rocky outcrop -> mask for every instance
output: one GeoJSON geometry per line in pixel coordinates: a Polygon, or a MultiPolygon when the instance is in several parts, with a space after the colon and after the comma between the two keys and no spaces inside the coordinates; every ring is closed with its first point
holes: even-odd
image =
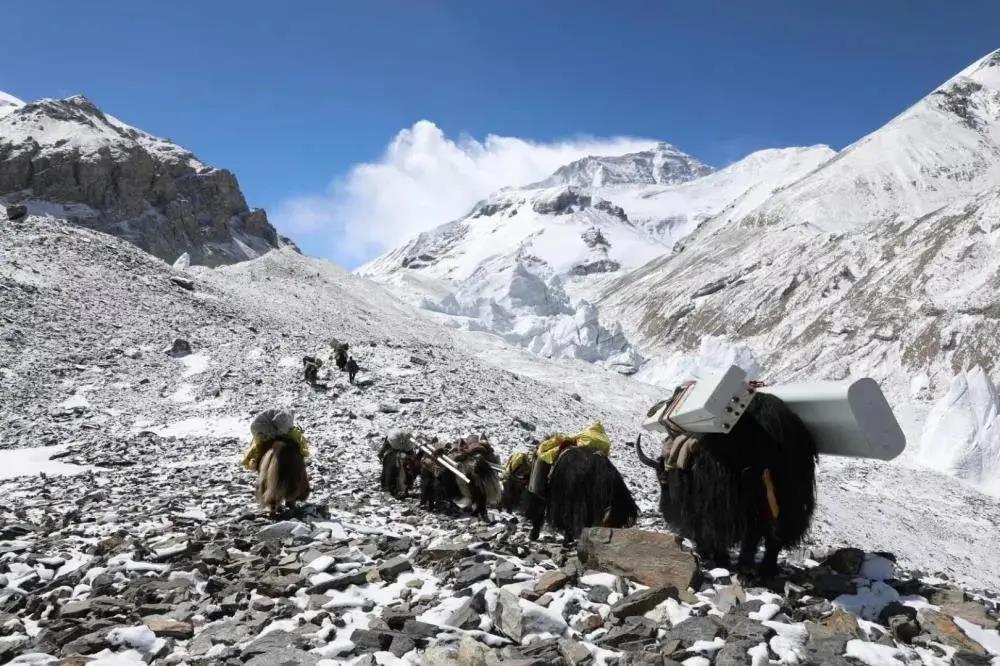
{"type": "Polygon", "coordinates": [[[279,236],[262,209],[249,209],[232,172],[204,165],[191,153],[166,140],[154,137],[105,114],[85,97],[77,96],[61,100],[46,100],[25,104],[0,117],[0,199],[26,205],[30,214],[54,214],[76,223],[123,238],[169,263],[187,251],[193,263],[214,266],[253,258],[290,242],[279,236]]]}
{"type": "Polygon", "coordinates": [[[586,566],[631,578],[649,586],[664,588],[686,589],[695,582],[698,566],[691,553],[683,549],[674,535],[635,529],[589,528],[582,533],[579,542],[580,558],[586,566]]]}

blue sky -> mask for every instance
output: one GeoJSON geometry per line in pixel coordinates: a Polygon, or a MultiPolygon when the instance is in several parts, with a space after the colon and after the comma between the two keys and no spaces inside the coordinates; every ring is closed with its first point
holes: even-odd
{"type": "Polygon", "coordinates": [[[236,171],[250,204],[266,207],[287,231],[300,231],[304,249],[353,265],[377,250],[378,243],[347,249],[335,241],[346,225],[365,225],[364,219],[339,220],[338,197],[368,195],[342,191],[354,164],[379,161],[397,133],[426,118],[448,139],[498,135],[545,143],[578,135],[664,138],[712,165],[723,165],[761,147],[826,143],[838,148],[871,131],[970,62],[1000,46],[1000,3],[903,1],[773,2],[641,2],[485,1],[243,2],[52,2],[5,2],[3,20],[7,54],[0,72],[0,88],[24,99],[83,93],[124,121],[177,141],[210,163],[236,171]],[[288,202],[303,197],[317,205],[332,201],[332,213],[312,225],[291,221],[288,202]]]}

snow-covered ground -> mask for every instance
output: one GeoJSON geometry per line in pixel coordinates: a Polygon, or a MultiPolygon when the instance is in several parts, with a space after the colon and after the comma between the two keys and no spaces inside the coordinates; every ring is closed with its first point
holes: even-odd
{"type": "MultiPolygon", "coordinates": [[[[60,445],[64,463],[89,466],[84,473],[65,476],[21,476],[0,481],[0,492],[14,501],[0,508],[2,524],[13,525],[0,570],[22,593],[0,591],[0,604],[36,600],[15,622],[6,623],[0,654],[83,650],[104,658],[149,663],[156,654],[176,663],[287,649],[299,663],[356,663],[367,650],[382,663],[414,664],[434,650],[474,649],[520,650],[545,637],[577,640],[599,663],[621,652],[601,641],[619,623],[609,611],[622,597],[643,587],[610,579],[617,595],[596,603],[589,596],[598,579],[567,583],[544,600],[520,600],[523,637],[513,642],[497,622],[497,608],[524,591],[568,562],[570,554],[548,541],[528,547],[523,532],[503,521],[490,525],[418,512],[413,500],[393,502],[375,490],[375,452],[381,436],[396,426],[446,438],[483,431],[503,455],[550,431],[572,431],[600,418],[616,444],[611,454],[643,509],[642,526],[664,529],[655,509],[659,485],[626,444],[660,389],[574,359],[548,360],[504,344],[490,334],[453,332],[388,294],[382,287],[323,262],[285,250],[221,269],[190,268],[193,293],[170,281],[179,272],[124,242],[83,228],[31,218],[0,240],[0,250],[17,260],[0,266],[0,297],[8,317],[3,329],[0,439],[13,456],[40,444],[60,445]],[[273,405],[292,410],[311,441],[312,504],[328,514],[275,523],[253,513],[253,478],[238,466],[252,413],[273,405]],[[308,353],[328,356],[333,337],[348,341],[362,368],[357,387],[324,366],[320,391],[303,382],[297,360],[308,353]],[[433,624],[433,636],[387,650],[359,644],[379,637],[390,612],[410,613],[415,620],[433,624]],[[475,614],[476,629],[441,628],[459,607],[481,591],[486,606],[475,614]],[[107,598],[151,598],[165,601],[121,613],[113,624],[101,624],[107,598]],[[460,558],[434,561],[429,554],[453,541],[463,542],[460,558]],[[190,341],[194,354],[177,360],[164,352],[178,336],[190,341]],[[596,630],[579,628],[593,613],[606,625],[596,630]],[[391,565],[405,569],[398,574],[370,572],[391,565]]],[[[1000,565],[993,556],[1000,503],[941,475],[885,463],[823,460],[819,476],[820,505],[811,538],[789,561],[807,564],[833,547],[847,545],[894,552],[899,566],[989,589],[1000,588],[1000,565]]],[[[774,624],[756,644],[709,639],[710,648],[683,643],[685,661],[724,649],[789,663],[809,653],[799,601],[781,601],[771,592],[750,589],[745,596],[762,602],[742,610],[774,624]]],[[[717,580],[648,611],[657,644],[687,620],[717,608],[718,598],[737,593],[719,572],[717,580]]],[[[810,586],[814,569],[789,567],[788,572],[810,586]]],[[[940,583],[916,583],[926,596],[940,583]]],[[[911,647],[893,645],[899,655],[915,655],[911,647]]],[[[985,627],[980,642],[989,644],[995,632],[985,627]]],[[[871,641],[886,631],[872,624],[871,641]]]]}
{"type": "Polygon", "coordinates": [[[0,480],[12,479],[25,476],[48,475],[67,475],[84,473],[88,468],[78,464],[66,463],[53,457],[66,453],[69,445],[58,445],[42,447],[0,450],[0,480]]]}

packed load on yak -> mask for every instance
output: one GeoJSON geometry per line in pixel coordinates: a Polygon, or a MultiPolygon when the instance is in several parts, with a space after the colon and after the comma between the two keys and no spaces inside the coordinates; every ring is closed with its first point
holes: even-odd
{"type": "Polygon", "coordinates": [[[600,421],[575,434],[555,434],[546,439],[538,446],[529,481],[528,516],[532,525],[530,539],[538,539],[543,524],[548,523],[562,534],[566,544],[574,542],[584,528],[598,526],[621,528],[634,525],[638,517],[638,508],[622,476],[610,461],[611,442],[600,421]]]}
{"type": "Polygon", "coordinates": [[[818,454],[891,459],[903,450],[906,440],[877,384],[869,378],[853,382],[815,382],[771,387],[747,380],[744,371],[734,365],[723,372],[711,373],[677,387],[671,397],[651,407],[643,428],[666,435],[657,459],[646,457],[637,438],[636,449],[641,461],[655,469],[661,486],[660,508],[665,520],[681,534],[695,541],[701,554],[721,566],[728,566],[730,547],[740,544],[740,566],[753,566],[761,539],[766,547],[760,571],[767,576],[776,572],[779,550],[799,544],[810,524],[815,506],[815,468],[818,454]]]}
{"type": "Polygon", "coordinates": [[[501,497],[500,506],[505,511],[526,513],[528,509],[528,496],[527,489],[531,474],[537,455],[538,440],[532,440],[527,445],[526,450],[514,452],[510,457],[500,472],[500,478],[503,488],[501,497]]]}
{"type": "Polygon", "coordinates": [[[349,345],[345,342],[338,342],[335,347],[334,358],[336,366],[340,372],[345,371],[348,361],[348,355],[349,345]]]}
{"type": "Polygon", "coordinates": [[[529,491],[540,497],[545,497],[549,474],[560,455],[570,447],[581,447],[590,449],[606,457],[610,454],[611,443],[606,433],[602,422],[597,421],[578,433],[573,434],[557,433],[550,436],[539,444],[533,466],[529,484],[529,491]]]}
{"type": "Polygon", "coordinates": [[[474,434],[453,443],[448,452],[466,478],[457,475],[459,489],[464,499],[473,505],[477,514],[486,517],[486,507],[498,507],[502,490],[498,473],[500,469],[500,458],[485,437],[474,434]]]}
{"type": "Polygon", "coordinates": [[[242,463],[245,468],[258,474],[257,499],[261,506],[274,513],[284,504],[292,508],[295,502],[307,499],[310,490],[304,461],[309,457],[309,444],[300,428],[295,426],[293,413],[277,409],[269,409],[255,416],[250,426],[252,438],[249,449],[244,456],[242,463]]]}
{"type": "Polygon", "coordinates": [[[404,497],[413,485],[420,472],[420,455],[412,434],[408,431],[396,429],[389,433],[384,439],[378,455],[381,466],[380,487],[383,492],[388,492],[398,498],[404,497]]]}
{"type": "Polygon", "coordinates": [[[460,473],[456,463],[447,457],[447,445],[435,438],[429,441],[420,443],[418,452],[420,456],[421,507],[431,511],[441,511],[449,514],[453,508],[453,500],[460,495],[455,474],[460,473]]]}
{"type": "Polygon", "coordinates": [[[487,508],[499,506],[501,486],[497,473],[500,468],[498,456],[485,438],[478,435],[472,435],[446,445],[440,444],[437,440],[419,445],[423,454],[421,476],[422,504],[431,509],[443,507],[448,510],[454,505],[472,508],[474,514],[485,520],[487,516],[487,508]]]}
{"type": "Polygon", "coordinates": [[[317,357],[309,356],[304,356],[303,359],[304,375],[304,379],[311,384],[315,384],[318,377],[318,371],[323,365],[323,361],[317,357]]]}

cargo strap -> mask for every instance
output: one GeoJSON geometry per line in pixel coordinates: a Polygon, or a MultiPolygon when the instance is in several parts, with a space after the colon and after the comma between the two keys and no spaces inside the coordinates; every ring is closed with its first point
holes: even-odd
{"type": "Polygon", "coordinates": [[[779,517],[780,509],[777,501],[771,470],[767,467],[763,472],[763,482],[765,487],[768,504],[772,518],[775,520],[779,517]]]}

